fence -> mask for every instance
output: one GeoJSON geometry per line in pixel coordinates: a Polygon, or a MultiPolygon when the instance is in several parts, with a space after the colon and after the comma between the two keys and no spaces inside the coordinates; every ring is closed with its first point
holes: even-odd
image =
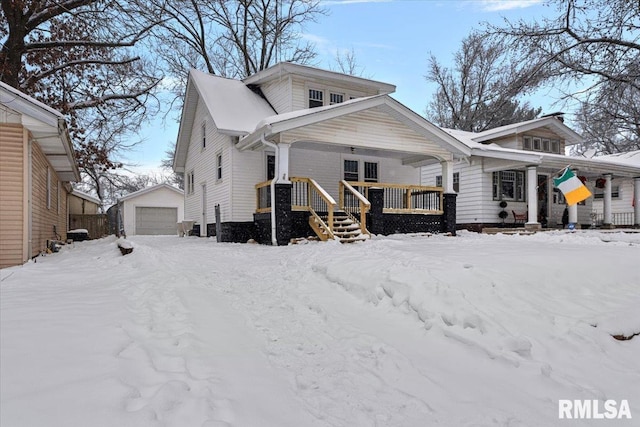
{"type": "MultiPolygon", "coordinates": [[[[634,226],[634,212],[622,212],[620,213],[612,213],[612,223],[617,226],[634,226]]],[[[595,212],[591,214],[592,221],[594,226],[602,226],[604,219],[604,213],[595,213],[595,212]]]]}
{"type": "Polygon", "coordinates": [[[80,229],[85,229],[88,231],[88,235],[90,239],[100,238],[109,234],[108,223],[108,218],[106,214],[83,215],[84,214],[69,214],[69,230],[80,229]]]}

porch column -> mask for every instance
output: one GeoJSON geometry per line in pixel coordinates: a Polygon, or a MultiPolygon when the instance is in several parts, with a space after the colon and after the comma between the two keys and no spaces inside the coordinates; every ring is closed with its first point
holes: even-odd
{"type": "Polygon", "coordinates": [[[634,177],[634,196],[633,200],[634,206],[634,228],[640,228],[640,177],[634,177]]]}
{"type": "Polygon", "coordinates": [[[442,183],[445,194],[450,194],[455,193],[453,187],[453,161],[448,160],[446,161],[441,161],[442,172],[442,176],[443,180],[442,183]]]}
{"type": "Polygon", "coordinates": [[[613,226],[611,205],[612,201],[612,186],[611,182],[612,178],[612,174],[604,174],[605,181],[605,185],[603,193],[603,209],[604,215],[603,224],[603,228],[612,228],[613,226]]]}
{"type": "Polygon", "coordinates": [[[278,184],[290,184],[289,175],[289,160],[290,144],[280,143],[276,145],[276,165],[275,169],[277,172],[277,176],[275,176],[275,182],[278,184]]]}
{"type": "Polygon", "coordinates": [[[577,203],[570,206],[568,206],[568,218],[569,224],[574,224],[578,229],[577,225],[578,221],[578,207],[577,209],[578,204],[577,203]]]}
{"type": "Polygon", "coordinates": [[[528,220],[524,227],[528,229],[537,229],[541,228],[541,224],[537,220],[538,210],[537,187],[537,168],[535,165],[527,166],[527,192],[528,214],[528,220]]]}

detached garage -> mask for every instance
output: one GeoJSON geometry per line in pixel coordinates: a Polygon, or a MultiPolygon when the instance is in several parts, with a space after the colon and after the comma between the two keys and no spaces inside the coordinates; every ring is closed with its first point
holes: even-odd
{"type": "Polygon", "coordinates": [[[176,223],[184,220],[184,192],[167,184],[162,184],[146,188],[119,198],[119,216],[118,221],[126,235],[171,235],[177,233],[176,223]]]}

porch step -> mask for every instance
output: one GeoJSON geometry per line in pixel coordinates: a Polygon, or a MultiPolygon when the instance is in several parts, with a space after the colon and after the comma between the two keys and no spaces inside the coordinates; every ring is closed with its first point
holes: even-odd
{"type": "MultiPolygon", "coordinates": [[[[343,211],[335,211],[333,217],[333,233],[335,237],[339,239],[341,243],[351,243],[365,240],[369,238],[368,234],[363,234],[359,222],[355,221],[343,211]]],[[[321,227],[316,218],[312,216],[309,221],[316,234],[324,241],[329,238],[328,233],[321,227]]],[[[328,220],[328,215],[320,216],[326,224],[328,220]]]]}

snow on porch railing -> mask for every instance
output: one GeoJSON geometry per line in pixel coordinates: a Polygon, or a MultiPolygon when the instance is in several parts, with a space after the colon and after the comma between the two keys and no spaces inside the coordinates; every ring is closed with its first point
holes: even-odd
{"type": "Polygon", "coordinates": [[[348,182],[351,186],[364,195],[365,198],[369,199],[369,189],[372,187],[383,189],[383,198],[384,202],[383,209],[383,213],[413,213],[443,215],[443,197],[444,189],[440,187],[412,185],[371,182],[348,182]]]}

